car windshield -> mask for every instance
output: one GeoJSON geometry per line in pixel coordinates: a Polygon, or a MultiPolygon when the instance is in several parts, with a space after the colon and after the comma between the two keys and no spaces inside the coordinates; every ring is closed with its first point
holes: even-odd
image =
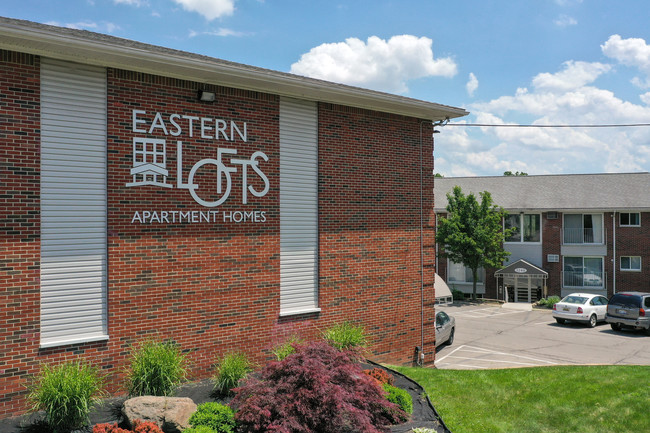
{"type": "Polygon", "coordinates": [[[584,304],[587,300],[589,298],[578,296],[570,295],[566,297],[560,302],[564,303],[573,304],[584,304]]]}

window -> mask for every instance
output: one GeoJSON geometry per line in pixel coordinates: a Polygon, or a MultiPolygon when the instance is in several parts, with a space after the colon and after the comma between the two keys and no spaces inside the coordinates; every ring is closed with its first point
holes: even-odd
{"type": "Polygon", "coordinates": [[[640,226],[640,213],[620,213],[620,226],[640,226]]]}
{"type": "Polygon", "coordinates": [[[563,239],[565,244],[602,244],[604,239],[603,232],[603,214],[564,214],[564,235],[563,239]]]}
{"type": "Polygon", "coordinates": [[[641,256],[620,256],[620,267],[621,271],[641,271],[641,256]]]}
{"type": "Polygon", "coordinates": [[[564,257],[563,283],[564,287],[596,287],[600,288],[604,287],[603,257],[564,257]]]}
{"type": "Polygon", "coordinates": [[[505,229],[514,228],[516,229],[513,234],[506,239],[506,242],[541,242],[541,225],[540,223],[541,219],[539,214],[520,214],[518,215],[509,215],[505,218],[504,223],[505,229]]]}
{"type": "MultiPolygon", "coordinates": [[[[467,283],[473,283],[472,270],[463,264],[459,264],[449,261],[448,264],[448,282],[467,283]]],[[[483,268],[478,268],[477,283],[482,284],[484,280],[483,276],[484,272],[483,268]]]]}

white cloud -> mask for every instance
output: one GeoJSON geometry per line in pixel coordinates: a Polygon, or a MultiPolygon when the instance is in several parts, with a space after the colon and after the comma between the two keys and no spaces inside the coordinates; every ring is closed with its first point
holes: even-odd
{"type": "Polygon", "coordinates": [[[131,6],[139,7],[144,6],[148,6],[149,4],[147,0],[113,0],[114,4],[123,4],[131,6]]]}
{"type": "Polygon", "coordinates": [[[211,31],[197,32],[193,30],[190,30],[189,37],[192,38],[201,35],[213,36],[222,37],[239,37],[246,36],[247,33],[225,28],[219,28],[219,29],[211,31]]]}
{"type": "Polygon", "coordinates": [[[559,17],[554,20],[554,24],[559,27],[566,27],[571,26],[579,24],[578,23],[576,19],[567,15],[561,14],[563,15],[557,16],[559,17]]]}
{"type": "MultiPolygon", "coordinates": [[[[446,126],[436,138],[436,171],[448,176],[500,174],[507,170],[516,170],[535,174],[650,171],[650,127],[586,128],[557,128],[470,127],[446,126]]],[[[647,123],[650,118],[650,92],[641,95],[642,105],[620,99],[611,91],[594,86],[595,81],[600,75],[614,71],[611,66],[598,63],[569,61],[556,73],[541,73],[534,77],[530,88],[519,88],[511,95],[506,95],[487,102],[471,104],[468,108],[475,118],[472,122],[492,125],[517,123],[541,125],[590,125],[647,123]]]]}
{"type": "Polygon", "coordinates": [[[563,7],[573,6],[574,5],[581,4],[583,0],[555,0],[555,3],[560,6],[563,7]]]}
{"type": "Polygon", "coordinates": [[[46,22],[46,24],[54,26],[62,27],[79,30],[100,31],[108,33],[112,33],[115,31],[120,29],[120,26],[116,24],[108,22],[99,23],[91,21],[83,21],[72,23],[62,23],[55,21],[46,22]]]}
{"type": "Polygon", "coordinates": [[[210,21],[220,17],[233,15],[235,8],[234,6],[235,0],[175,0],[173,1],[182,6],[185,11],[196,12],[203,16],[210,21]]]}
{"type": "Polygon", "coordinates": [[[474,96],[474,93],[477,89],[479,85],[478,79],[476,77],[474,73],[470,73],[469,76],[468,82],[466,84],[466,89],[469,96],[472,97],[474,96]]]}
{"type": "Polygon", "coordinates": [[[600,47],[605,55],[616,60],[624,65],[639,69],[647,77],[643,78],[635,77],[632,81],[633,84],[641,88],[646,88],[650,87],[650,47],[643,38],[632,38],[624,39],[619,35],[613,35],[600,47]]]}
{"type": "Polygon", "coordinates": [[[409,35],[392,36],[388,41],[375,36],[368,37],[367,43],[357,38],[348,38],[344,42],[324,44],[311,49],[308,53],[302,55],[299,61],[291,66],[291,73],[347,84],[400,93],[408,91],[407,80],[434,76],[453,77],[457,72],[457,66],[453,59],[449,58],[434,59],[431,39],[409,35]]]}
{"type": "Polygon", "coordinates": [[[647,93],[640,95],[640,98],[646,105],[650,105],[650,92],[647,92],[647,93]]]}
{"type": "Polygon", "coordinates": [[[577,61],[568,61],[564,63],[564,70],[554,74],[548,73],[541,73],[534,77],[532,82],[535,87],[539,89],[545,89],[551,91],[566,91],[578,88],[594,82],[601,74],[611,71],[611,65],[599,63],[593,63],[577,61]]]}
{"type": "Polygon", "coordinates": [[[626,65],[636,67],[645,72],[650,73],[650,46],[642,38],[634,38],[622,39],[620,35],[612,35],[601,47],[604,54],[609,57],[613,58],[626,65]]]}

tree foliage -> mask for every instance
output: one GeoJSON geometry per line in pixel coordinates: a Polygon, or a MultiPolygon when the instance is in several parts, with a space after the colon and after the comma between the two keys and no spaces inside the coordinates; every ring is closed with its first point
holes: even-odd
{"type": "Polygon", "coordinates": [[[439,220],[436,235],[437,243],[443,247],[442,255],[456,263],[462,263],[472,270],[473,282],[472,298],[476,300],[476,287],[479,268],[500,267],[510,254],[503,249],[503,243],[506,237],[511,234],[512,229],[503,230],[502,220],[508,213],[494,204],[490,193],[486,191],[479,193],[481,199],[480,204],[472,193],[465,195],[460,187],[455,186],[452,193],[447,194],[448,203],[446,217],[439,220]]]}
{"type": "Polygon", "coordinates": [[[507,176],[528,176],[528,173],[524,172],[520,172],[518,171],[514,172],[510,171],[507,171],[502,175],[507,176]]]}

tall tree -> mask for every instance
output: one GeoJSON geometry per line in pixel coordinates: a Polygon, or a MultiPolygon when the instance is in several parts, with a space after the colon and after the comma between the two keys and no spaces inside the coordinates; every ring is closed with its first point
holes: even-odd
{"type": "Polygon", "coordinates": [[[448,203],[446,217],[440,219],[437,226],[436,240],[443,248],[443,256],[450,259],[456,263],[462,263],[472,271],[473,283],[472,298],[476,299],[478,272],[479,268],[502,267],[504,260],[511,254],[503,249],[504,240],[510,235],[513,229],[503,229],[503,218],[507,215],[506,211],[494,204],[490,193],[486,191],[479,193],[481,200],[480,204],[472,193],[465,196],[460,187],[455,185],[452,193],[447,194],[448,203]]]}

